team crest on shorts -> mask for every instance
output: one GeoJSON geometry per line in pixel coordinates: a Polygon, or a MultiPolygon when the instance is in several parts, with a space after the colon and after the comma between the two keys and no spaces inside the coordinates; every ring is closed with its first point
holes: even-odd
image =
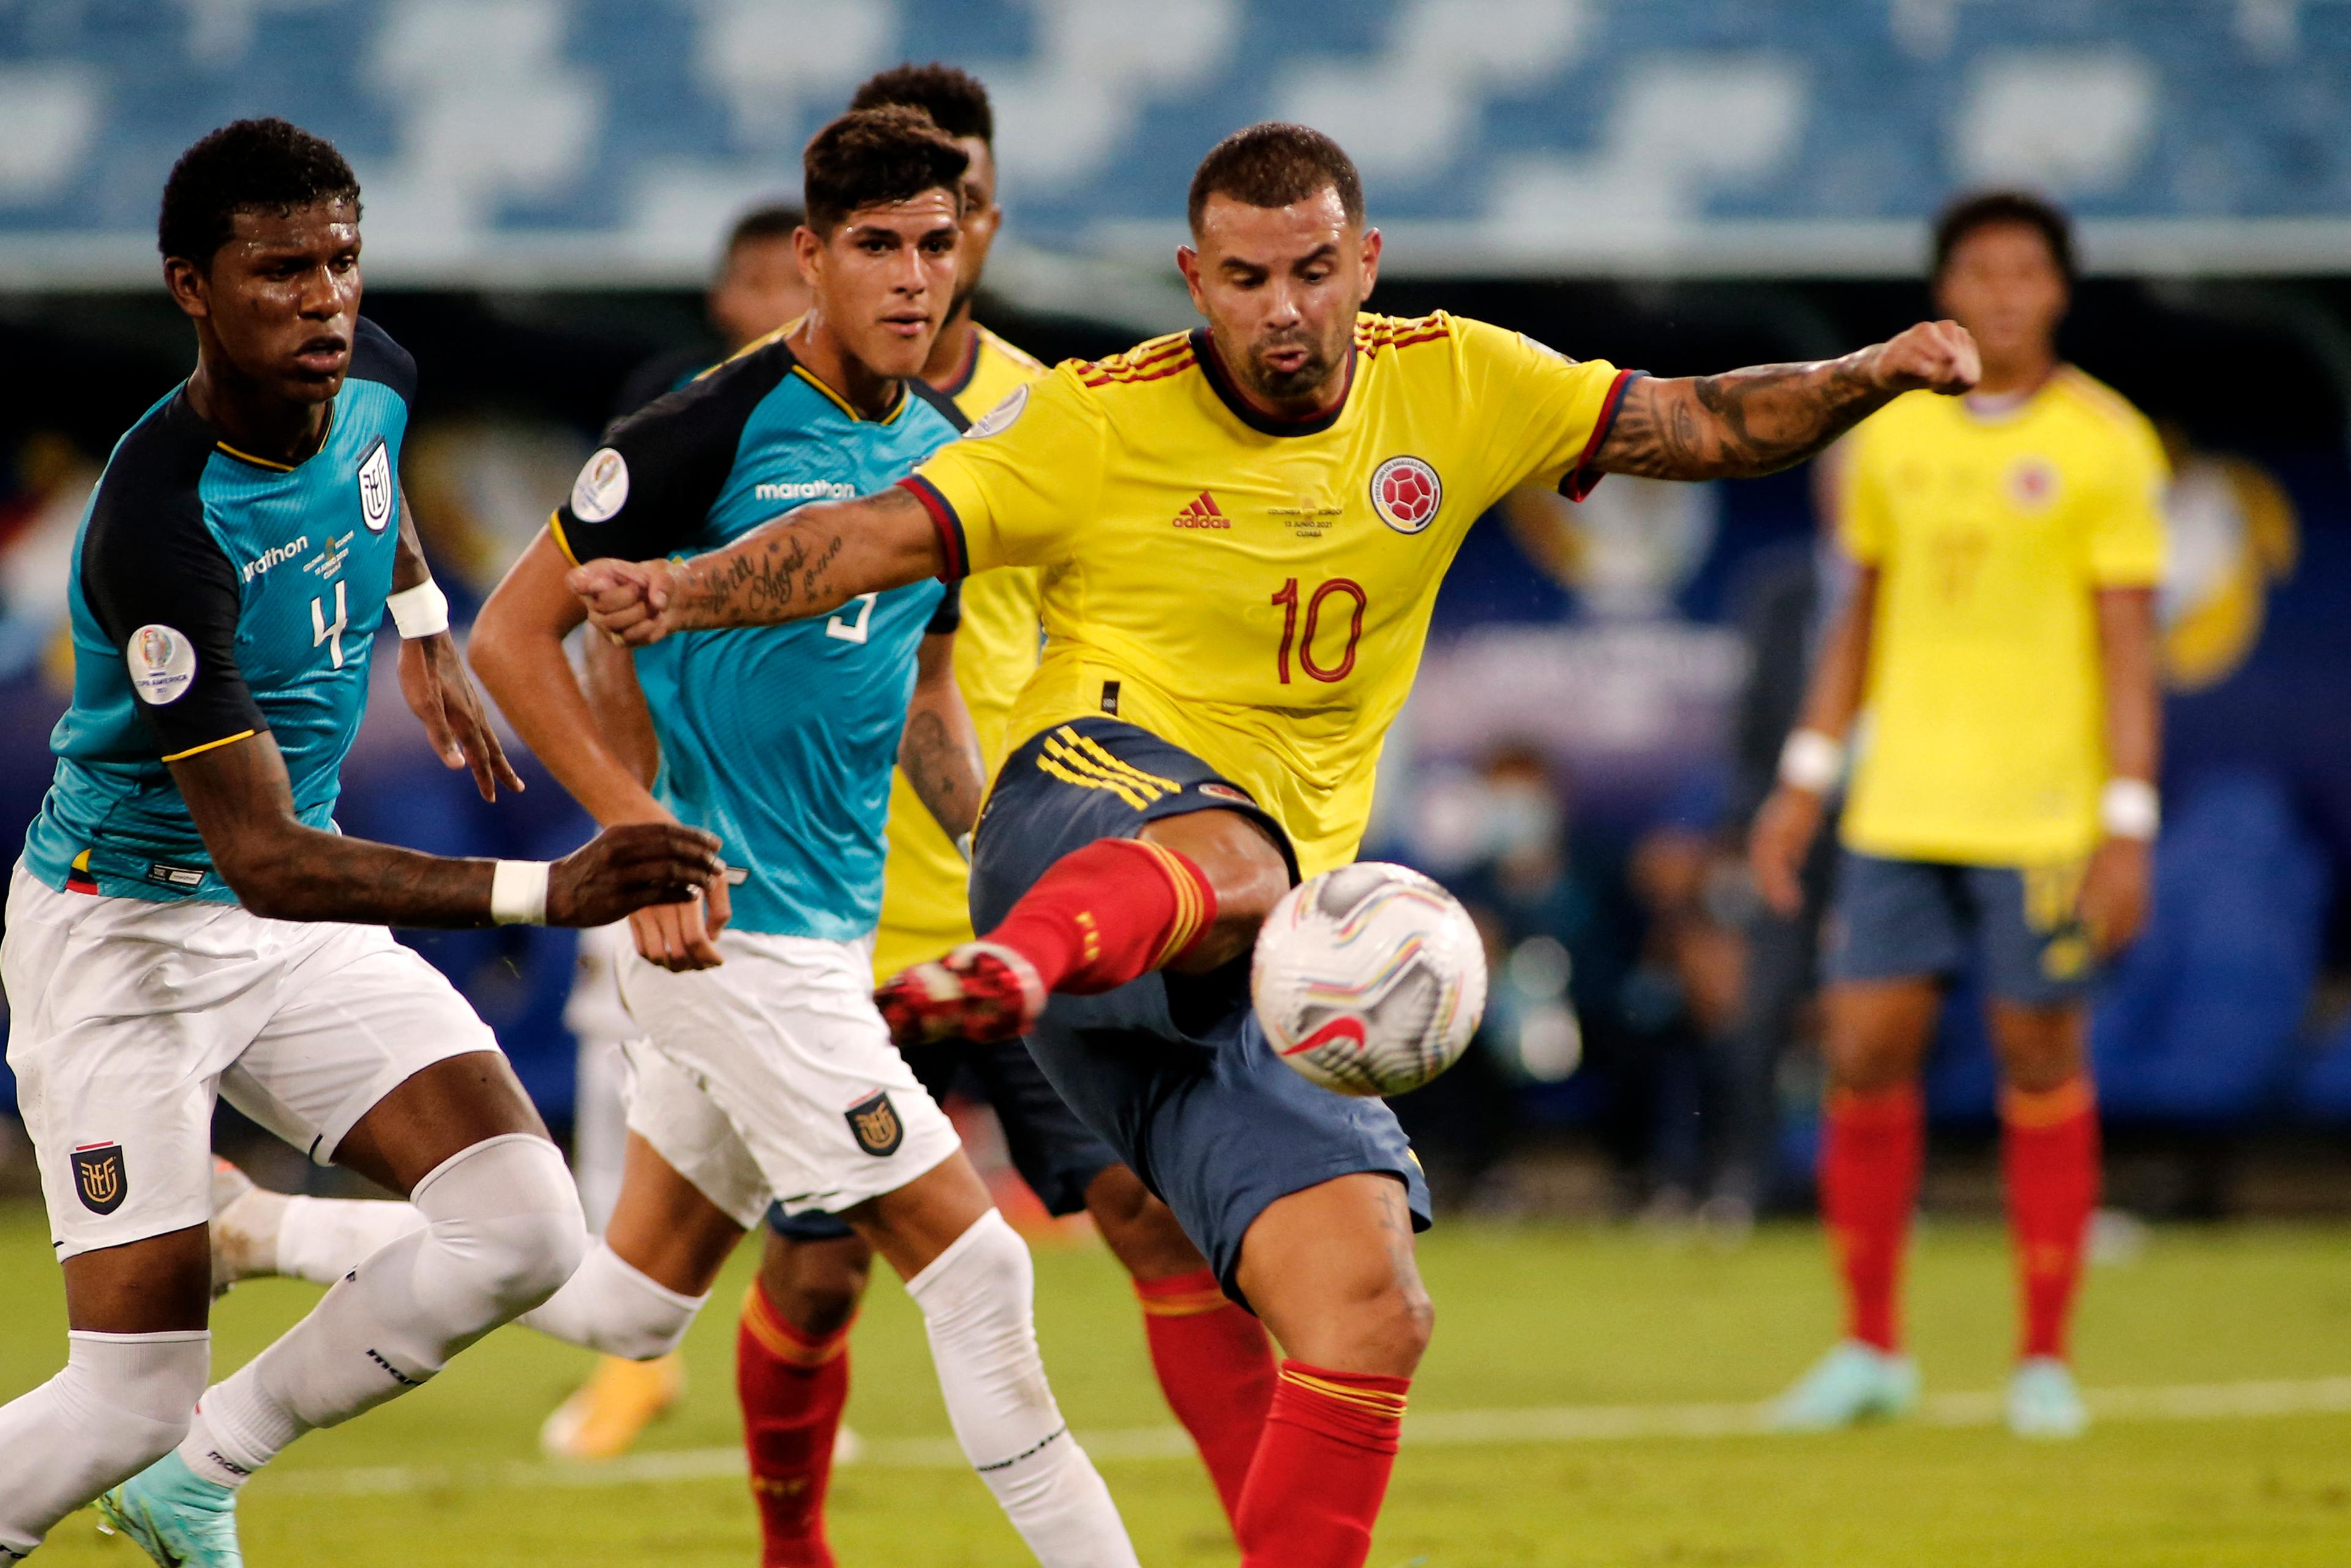
{"type": "Polygon", "coordinates": [[[1226,783],[1212,780],[1199,783],[1196,787],[1200,794],[1241,804],[1254,804],[1253,800],[1243,790],[1226,783]]]}
{"type": "Polygon", "coordinates": [[[380,437],[359,468],[358,483],[362,519],[371,533],[382,533],[392,516],[394,486],[386,442],[380,437]]]}
{"type": "Polygon", "coordinates": [[[896,1152],[903,1141],[904,1126],[887,1092],[880,1090],[849,1108],[844,1114],[859,1147],[869,1155],[885,1157],[896,1152]]]}
{"type": "Polygon", "coordinates": [[[127,1188],[123,1150],[118,1143],[78,1146],[71,1152],[78,1194],[88,1209],[101,1216],[114,1213],[123,1202],[127,1188]]]}
{"type": "Polygon", "coordinates": [[[1416,456],[1398,455],[1381,464],[1371,477],[1370,491],[1374,508],[1384,522],[1397,531],[1409,535],[1423,531],[1433,520],[1442,504],[1442,484],[1434,467],[1416,456]]]}

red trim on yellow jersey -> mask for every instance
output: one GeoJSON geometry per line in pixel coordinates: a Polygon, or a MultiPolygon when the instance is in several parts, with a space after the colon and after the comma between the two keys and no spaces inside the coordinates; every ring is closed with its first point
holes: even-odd
{"type": "Polygon", "coordinates": [[[1190,335],[1196,357],[1211,387],[1228,412],[1248,427],[1261,434],[1281,436],[1316,435],[1332,428],[1345,410],[1354,377],[1359,352],[1356,341],[1351,337],[1344,384],[1339,396],[1327,410],[1296,420],[1264,413],[1249,403],[1231,382],[1206,329],[1197,329],[1190,335]]]}
{"type": "Polygon", "coordinates": [[[1453,334],[1450,320],[1439,313],[1409,320],[1375,317],[1358,319],[1355,329],[1356,345],[1370,358],[1384,348],[1396,348],[1449,339],[1453,334]]]}
{"type": "Polygon", "coordinates": [[[1155,347],[1149,344],[1083,367],[1080,372],[1082,383],[1090,387],[1157,380],[1192,368],[1192,344],[1186,335],[1155,347]]]}
{"type": "Polygon", "coordinates": [[[963,528],[954,507],[936,488],[918,474],[909,476],[897,482],[920,502],[930,517],[938,535],[947,565],[940,574],[941,581],[955,581],[968,574],[968,556],[963,528]]]}
{"type": "Polygon", "coordinates": [[[1647,373],[1635,370],[1621,371],[1611,384],[1585,448],[1561,481],[1558,492],[1573,502],[1584,499],[1605,475],[1590,471],[1589,465],[1609,434],[1619,414],[1625,391],[1633,381],[1647,373]]]}

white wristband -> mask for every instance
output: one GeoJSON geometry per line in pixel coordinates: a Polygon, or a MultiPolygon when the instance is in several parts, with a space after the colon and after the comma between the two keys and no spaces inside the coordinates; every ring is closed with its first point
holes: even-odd
{"type": "Polygon", "coordinates": [[[2160,822],[2159,795],[2154,784],[2143,779],[2116,777],[2106,781],[2098,802],[2101,827],[2108,836],[2150,841],[2157,836],[2160,822]]]}
{"type": "Polygon", "coordinates": [[[500,860],[496,862],[491,891],[491,914],[495,925],[544,925],[550,872],[549,862],[500,860]]]}
{"type": "Polygon", "coordinates": [[[448,601],[429,577],[424,582],[410,589],[389,595],[384,603],[402,639],[411,640],[443,633],[449,630],[448,601]]]}
{"type": "Polygon", "coordinates": [[[1811,728],[1798,728],[1791,733],[1782,747],[1777,775],[1785,785],[1816,794],[1825,794],[1835,787],[1844,775],[1846,755],[1844,745],[1825,733],[1811,728]]]}

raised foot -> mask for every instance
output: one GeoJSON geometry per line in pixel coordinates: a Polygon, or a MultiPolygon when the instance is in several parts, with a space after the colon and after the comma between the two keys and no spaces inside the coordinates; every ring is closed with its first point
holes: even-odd
{"type": "Polygon", "coordinates": [[[1910,1413],[1918,1401],[1919,1378],[1916,1364],[1908,1357],[1848,1339],[1833,1347],[1771,1407],[1770,1424],[1775,1431],[1813,1432],[1839,1429],[1868,1420],[1893,1419],[1910,1413]]]}
{"type": "Polygon", "coordinates": [[[132,1542],[162,1568],[244,1568],[235,1520],[235,1490],[197,1477],[175,1451],[163,1457],[140,1474],[102,1495],[96,1503],[105,1525],[132,1542]]]}
{"type": "Polygon", "coordinates": [[[958,1039],[984,1044],[1026,1033],[1044,1009],[1046,991],[1029,961],[1009,948],[982,941],[960,946],[940,959],[911,967],[883,984],[874,998],[894,1042],[902,1048],[958,1039]]]}
{"type": "Polygon", "coordinates": [[[546,1419],[539,1433],[542,1450],[551,1457],[590,1462],[608,1460],[627,1452],[644,1429],[675,1405],[683,1393],[685,1382],[683,1355],[674,1353],[643,1364],[612,1356],[602,1357],[592,1375],[546,1419]]]}

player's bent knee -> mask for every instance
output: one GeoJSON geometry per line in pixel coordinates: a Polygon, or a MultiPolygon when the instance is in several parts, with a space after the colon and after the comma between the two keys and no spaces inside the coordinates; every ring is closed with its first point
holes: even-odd
{"type": "Polygon", "coordinates": [[[434,1240],[463,1260],[492,1322],[505,1321],[548,1301],[578,1270],[588,1252],[589,1239],[576,1188],[559,1151],[542,1137],[517,1134],[486,1139],[453,1156],[418,1183],[411,1200],[426,1218],[434,1240]]]}

